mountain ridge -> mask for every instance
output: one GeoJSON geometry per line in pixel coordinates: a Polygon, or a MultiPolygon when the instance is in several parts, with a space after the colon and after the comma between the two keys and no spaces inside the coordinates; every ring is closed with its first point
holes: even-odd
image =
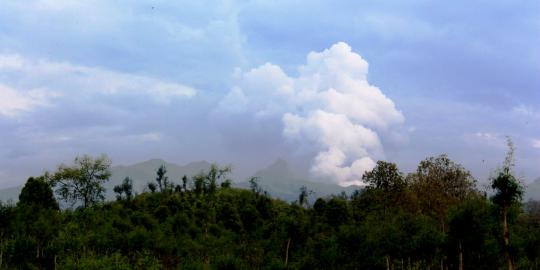
{"type": "MultiPolygon", "coordinates": [[[[113,189],[115,185],[119,185],[126,177],[130,177],[133,182],[133,188],[136,193],[146,192],[148,183],[155,181],[156,172],[161,165],[165,166],[167,170],[167,175],[170,182],[176,184],[180,184],[183,176],[191,177],[209,170],[212,164],[204,160],[189,162],[184,165],[180,165],[157,158],[153,158],[148,160],[128,165],[119,165],[111,167],[111,178],[104,184],[106,200],[114,200],[115,196],[113,189]]],[[[355,187],[342,187],[336,184],[333,184],[309,181],[295,174],[291,169],[287,161],[281,159],[277,159],[268,166],[257,171],[254,175],[259,181],[260,186],[274,197],[289,201],[294,201],[297,197],[302,186],[306,186],[309,190],[314,192],[313,196],[324,197],[333,194],[339,194],[343,191],[350,193],[356,189],[355,187]]],[[[9,201],[16,202],[23,185],[4,189],[0,189],[0,201],[6,202],[9,201]]],[[[233,182],[234,187],[250,189],[250,183],[246,180],[233,182]]]]}
{"type": "MultiPolygon", "coordinates": [[[[278,159],[265,168],[257,171],[254,176],[258,181],[259,186],[273,196],[288,201],[293,201],[297,199],[300,192],[300,188],[304,186],[310,191],[313,192],[312,197],[326,197],[332,195],[338,195],[344,192],[349,195],[353,192],[362,187],[356,186],[343,187],[333,183],[328,183],[311,181],[302,178],[294,174],[285,160],[281,159],[278,159]]],[[[237,184],[238,187],[249,188],[249,182],[241,182],[237,184]]]]}
{"type": "MultiPolygon", "coordinates": [[[[144,191],[148,183],[154,181],[157,169],[162,165],[166,167],[169,180],[174,183],[179,184],[184,175],[191,177],[202,172],[206,171],[210,168],[211,163],[204,161],[198,161],[190,162],[184,165],[180,165],[156,158],[128,165],[119,165],[111,167],[111,176],[104,186],[106,190],[105,196],[108,201],[116,198],[113,190],[114,186],[120,184],[126,177],[130,177],[133,181],[133,185],[134,191],[140,193],[144,191]]],[[[0,189],[0,201],[5,202],[11,201],[16,202],[24,184],[23,185],[2,189],[0,189]]]]}
{"type": "MultiPolygon", "coordinates": [[[[363,188],[358,186],[343,187],[333,183],[315,182],[295,174],[286,160],[280,159],[276,159],[275,161],[264,168],[257,170],[253,176],[257,179],[260,187],[274,197],[282,199],[286,201],[293,201],[297,199],[301,187],[304,186],[313,193],[310,197],[327,197],[333,195],[337,195],[343,192],[350,195],[354,191],[363,188]]],[[[157,169],[163,164],[166,168],[169,181],[176,184],[180,184],[183,176],[191,177],[209,170],[212,164],[206,160],[195,161],[180,165],[157,158],[153,158],[148,160],[128,165],[119,165],[111,167],[111,176],[109,181],[104,184],[106,191],[106,200],[112,200],[116,197],[113,191],[114,186],[120,184],[124,178],[129,177],[133,180],[134,191],[140,193],[145,191],[149,182],[155,181],[156,173],[157,169]]],[[[538,178],[526,186],[523,201],[534,200],[540,200],[540,178],[538,178]]],[[[19,194],[22,189],[22,185],[0,189],[0,201],[5,202],[11,201],[16,203],[19,194]]],[[[250,184],[248,180],[232,182],[234,187],[250,189],[250,184]]]]}

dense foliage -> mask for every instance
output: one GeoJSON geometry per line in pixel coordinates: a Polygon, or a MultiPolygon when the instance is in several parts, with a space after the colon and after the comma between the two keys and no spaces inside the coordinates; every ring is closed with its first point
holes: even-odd
{"type": "Polygon", "coordinates": [[[292,204],[272,198],[258,186],[257,179],[251,179],[251,190],[232,188],[230,180],[226,179],[228,168],[211,167],[210,171],[192,178],[184,178],[177,184],[166,177],[166,168],[158,167],[156,181],[143,194],[133,194],[131,179],[127,178],[113,190],[118,194],[116,202],[100,202],[102,176],[107,174],[107,159],[86,157],[71,167],[61,166],[56,173],[28,180],[17,205],[0,204],[0,268],[15,269],[507,269],[505,253],[511,257],[517,269],[540,269],[540,204],[533,202],[523,205],[517,200],[505,200],[504,206],[509,237],[508,248],[503,238],[499,194],[492,199],[479,190],[469,172],[443,155],[422,161],[416,173],[404,176],[395,164],[380,161],[374,169],[363,176],[367,187],[350,195],[343,194],[325,198],[313,198],[308,189],[299,189],[299,199],[292,204]],[[58,197],[75,206],[60,210],[52,191],[55,183],[58,197]],[[82,190],[87,193],[70,194],[82,190]]]}

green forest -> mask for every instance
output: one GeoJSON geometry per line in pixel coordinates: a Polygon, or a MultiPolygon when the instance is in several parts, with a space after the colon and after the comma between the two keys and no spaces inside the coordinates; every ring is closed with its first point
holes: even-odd
{"type": "Polygon", "coordinates": [[[540,269],[540,202],[521,202],[523,186],[513,173],[512,146],[507,156],[501,168],[493,173],[488,186],[480,186],[468,170],[444,155],[427,158],[420,162],[416,171],[405,176],[394,163],[379,161],[374,169],[364,174],[363,181],[369,185],[350,194],[342,194],[316,199],[306,186],[298,190],[298,199],[292,203],[272,198],[258,183],[257,178],[251,178],[251,189],[232,188],[228,167],[211,166],[210,170],[190,178],[168,179],[166,166],[157,167],[155,179],[149,179],[146,191],[139,194],[134,193],[131,179],[127,178],[113,190],[117,195],[116,201],[105,201],[103,184],[109,179],[111,162],[106,156],[78,156],[72,165],[61,165],[54,171],[28,179],[16,203],[0,203],[0,268],[7,269],[461,269],[540,269]]]}

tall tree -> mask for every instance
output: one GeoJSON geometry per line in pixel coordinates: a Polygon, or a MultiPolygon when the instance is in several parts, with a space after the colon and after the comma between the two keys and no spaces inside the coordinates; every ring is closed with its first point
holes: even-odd
{"type": "Polygon", "coordinates": [[[377,218],[371,221],[375,232],[375,238],[379,246],[378,248],[383,252],[387,270],[392,267],[392,259],[396,249],[396,243],[399,243],[400,233],[395,230],[395,218],[399,215],[397,209],[401,206],[398,202],[401,198],[406,185],[405,179],[395,163],[382,161],[378,161],[376,166],[370,171],[366,171],[362,177],[363,181],[369,185],[363,195],[373,201],[374,209],[381,208],[382,213],[378,212],[374,213],[377,218]],[[391,209],[395,210],[389,214],[391,209]]]}
{"type": "Polygon", "coordinates": [[[187,192],[187,187],[188,179],[186,175],[185,174],[182,178],[182,190],[185,192],[187,192]]]}
{"type": "Polygon", "coordinates": [[[501,221],[503,229],[503,233],[502,237],[504,246],[503,250],[505,258],[506,258],[509,270],[513,270],[514,266],[512,258],[510,254],[510,234],[508,224],[508,213],[513,204],[520,203],[523,193],[523,187],[518,179],[514,176],[512,171],[514,164],[514,146],[511,139],[507,138],[508,151],[502,168],[500,170],[491,180],[491,186],[495,193],[492,198],[493,202],[498,206],[500,213],[501,221]]]}
{"type": "Polygon", "coordinates": [[[369,185],[368,186],[364,195],[372,198],[376,201],[378,206],[382,206],[385,214],[387,209],[392,206],[398,205],[398,201],[403,199],[403,192],[406,187],[406,182],[404,176],[399,170],[397,164],[383,161],[378,161],[376,166],[370,171],[366,171],[362,177],[362,180],[369,185]]]}
{"type": "Polygon", "coordinates": [[[452,258],[451,261],[458,264],[458,269],[461,270],[476,267],[476,269],[484,268],[493,268],[492,262],[494,258],[498,257],[498,254],[492,249],[487,248],[484,244],[492,239],[495,240],[491,233],[498,221],[492,216],[492,204],[484,196],[471,196],[449,211],[449,228],[446,241],[447,251],[452,258]]]}
{"type": "Polygon", "coordinates": [[[374,167],[372,171],[366,171],[362,177],[362,180],[367,183],[370,187],[380,189],[386,192],[396,191],[400,191],[405,185],[404,177],[400,171],[395,163],[393,163],[382,161],[378,161],[376,167],[374,167]]]}
{"type": "Polygon", "coordinates": [[[259,178],[257,177],[251,177],[249,180],[250,187],[251,191],[258,195],[260,195],[262,193],[262,189],[259,184],[259,178]]]}
{"type": "Polygon", "coordinates": [[[59,206],[55,199],[50,185],[44,180],[49,176],[46,174],[38,178],[30,177],[21,191],[17,205],[16,217],[18,225],[16,227],[18,234],[17,241],[30,243],[27,247],[26,252],[20,250],[19,257],[22,262],[32,262],[36,264],[40,270],[50,266],[51,257],[46,256],[45,251],[56,236],[58,229],[59,206]]]}
{"type": "Polygon", "coordinates": [[[208,172],[205,177],[205,192],[209,194],[213,194],[215,193],[217,189],[217,185],[219,181],[224,181],[225,177],[226,179],[227,174],[231,172],[231,168],[229,167],[218,167],[217,165],[213,164],[212,164],[209,171],[208,172]]]}
{"type": "Polygon", "coordinates": [[[54,196],[51,186],[45,180],[46,176],[36,178],[32,177],[29,178],[21,191],[17,205],[25,205],[33,207],[39,207],[47,209],[54,209],[58,210],[59,206],[54,196]]]}
{"type": "Polygon", "coordinates": [[[68,166],[63,164],[59,166],[57,170],[51,177],[51,183],[58,187],[56,193],[65,201],[69,203],[73,206],[77,203],[81,203],[82,207],[86,208],[104,200],[105,188],[101,185],[108,180],[111,174],[110,170],[111,162],[107,155],[102,155],[96,158],[86,155],[80,157],[76,157],[72,166],[68,166]]]}
{"type": "Polygon", "coordinates": [[[166,176],[167,170],[165,166],[163,165],[161,165],[158,169],[156,173],[157,174],[156,179],[156,183],[157,181],[160,192],[164,192],[164,191],[168,190],[170,185],[168,181],[168,176],[166,176]]]}
{"type": "Polygon", "coordinates": [[[117,195],[117,200],[121,200],[124,198],[128,201],[132,199],[133,193],[133,182],[131,178],[130,177],[126,177],[120,185],[115,185],[113,191],[118,194],[117,195]]]}
{"type": "Polygon", "coordinates": [[[301,206],[309,206],[309,200],[308,202],[309,197],[313,192],[313,191],[306,189],[308,188],[304,185],[302,186],[301,186],[299,191],[300,191],[298,198],[298,204],[301,206]]]}
{"type": "Polygon", "coordinates": [[[12,237],[11,224],[14,218],[14,209],[11,205],[7,205],[0,201],[0,269],[3,268],[4,257],[4,253],[7,248],[8,239],[12,237]]]}
{"type": "Polygon", "coordinates": [[[439,155],[441,156],[428,158],[420,162],[416,173],[409,176],[411,184],[411,188],[416,195],[419,207],[422,212],[436,218],[440,222],[443,232],[445,232],[445,221],[447,214],[449,208],[458,204],[468,196],[476,192],[475,185],[476,181],[472,176],[470,172],[458,164],[449,159],[447,155],[439,155]]]}

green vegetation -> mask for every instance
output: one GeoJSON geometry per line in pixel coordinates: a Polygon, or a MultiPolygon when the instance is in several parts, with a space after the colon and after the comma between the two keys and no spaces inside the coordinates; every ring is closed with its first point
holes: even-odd
{"type": "Polygon", "coordinates": [[[59,197],[72,205],[79,203],[85,208],[92,206],[104,200],[105,188],[101,185],[108,180],[111,175],[110,168],[111,161],[106,156],[102,156],[95,159],[87,155],[75,158],[73,166],[60,165],[55,173],[49,177],[51,185],[58,186],[56,192],[59,197]]]}
{"type": "Polygon", "coordinates": [[[522,187],[511,171],[511,150],[504,165],[492,180],[494,195],[490,197],[478,189],[475,181],[467,170],[444,155],[423,160],[415,173],[404,175],[395,164],[382,161],[362,178],[369,186],[353,193],[317,198],[305,187],[297,191],[298,199],[290,203],[270,197],[253,177],[250,182],[250,189],[233,189],[227,175],[230,169],[213,166],[207,171],[190,178],[170,179],[165,166],[156,167],[156,177],[148,185],[147,193],[135,194],[130,177],[114,187],[116,202],[103,202],[104,182],[108,180],[110,162],[105,156],[94,158],[86,156],[76,159],[73,166],[61,165],[56,172],[27,180],[16,205],[0,204],[0,268],[5,269],[540,269],[540,203],[532,202],[522,205],[520,199],[522,187]],[[64,208],[58,206],[54,193],[59,197],[64,208]]]}

